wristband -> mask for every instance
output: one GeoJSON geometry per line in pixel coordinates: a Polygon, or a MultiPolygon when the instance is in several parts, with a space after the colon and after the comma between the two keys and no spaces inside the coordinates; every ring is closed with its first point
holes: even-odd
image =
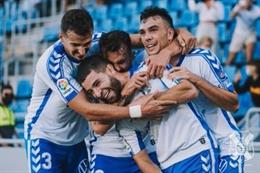
{"type": "Polygon", "coordinates": [[[142,117],[141,105],[140,107],[140,105],[136,105],[134,106],[130,106],[129,109],[129,114],[131,118],[138,118],[142,117]]]}

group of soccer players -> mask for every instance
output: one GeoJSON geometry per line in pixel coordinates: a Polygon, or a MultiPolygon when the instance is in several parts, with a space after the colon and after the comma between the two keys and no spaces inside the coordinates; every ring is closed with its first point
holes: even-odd
{"type": "Polygon", "coordinates": [[[133,173],[142,172],[146,173],[201,172],[243,172],[243,156],[241,140],[241,135],[230,113],[225,110],[234,111],[238,106],[237,96],[217,57],[210,51],[198,48],[187,50],[184,55],[182,50],[193,46],[194,40],[185,33],[174,28],[171,18],[166,10],[158,7],[148,7],[140,14],[140,31],[138,35],[131,36],[123,31],[113,31],[106,33],[93,33],[93,21],[88,12],[82,9],[69,10],[62,18],[60,40],[46,50],[37,63],[32,96],[25,122],[25,135],[29,169],[32,172],[50,172],[61,173],[65,172],[124,173],[133,173]],[[132,47],[141,43],[145,49],[138,54],[132,53],[132,47]],[[86,136],[89,144],[87,149],[84,140],[86,136]],[[180,41],[184,38],[184,44],[180,41]]]}

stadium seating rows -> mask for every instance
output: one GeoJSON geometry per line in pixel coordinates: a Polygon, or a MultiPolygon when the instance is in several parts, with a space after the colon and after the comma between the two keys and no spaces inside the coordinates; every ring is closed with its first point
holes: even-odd
{"type": "MultiPolygon", "coordinates": [[[[96,6],[89,4],[87,4],[83,7],[88,10],[92,16],[94,20],[95,29],[99,31],[108,31],[114,29],[122,29],[131,33],[138,32],[139,16],[140,11],[146,7],[152,5],[157,5],[167,9],[172,17],[174,25],[177,27],[187,27],[194,35],[196,30],[196,25],[199,23],[197,14],[188,10],[187,4],[187,0],[134,0],[130,1],[126,0],[119,0],[109,5],[102,5],[96,6]]],[[[7,32],[11,32],[13,25],[18,21],[37,17],[39,12],[35,9],[31,9],[31,12],[23,11],[19,5],[13,1],[5,1],[4,6],[0,7],[0,26],[5,26],[0,28],[0,65],[2,59],[3,43],[1,38],[3,34],[3,29],[5,28],[7,32]]],[[[224,20],[219,22],[217,26],[219,39],[219,46],[217,53],[222,62],[225,62],[228,55],[228,48],[235,25],[235,21],[230,21],[230,13],[233,7],[238,0],[221,0],[224,5],[224,20]]],[[[30,96],[32,91],[32,87],[29,81],[22,81],[24,80],[18,82],[16,97],[17,96],[14,108],[15,112],[22,113],[26,113],[26,108],[29,103],[28,99],[30,96]]],[[[58,25],[54,26],[44,26],[42,42],[54,42],[58,37],[59,29],[58,25]]],[[[243,115],[248,108],[253,104],[245,100],[251,100],[250,95],[248,93],[239,96],[242,107],[236,114],[238,116],[243,115]]],[[[260,20],[257,20],[256,27],[258,40],[255,47],[254,54],[254,58],[260,59],[260,20]]],[[[230,78],[233,79],[237,67],[230,66],[225,68],[230,78]]],[[[236,64],[244,64],[245,60],[244,53],[240,52],[236,58],[236,64]]],[[[19,31],[26,32],[26,24],[15,27],[19,31]]],[[[256,0],[255,2],[260,6],[260,0],[256,0]]],[[[0,70],[0,81],[2,74],[0,70]]]]}

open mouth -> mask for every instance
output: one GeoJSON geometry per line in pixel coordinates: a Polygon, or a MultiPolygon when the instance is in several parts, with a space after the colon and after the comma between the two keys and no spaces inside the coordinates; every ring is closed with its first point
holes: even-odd
{"type": "Polygon", "coordinates": [[[151,51],[155,48],[156,44],[147,44],[146,47],[149,51],[151,51]]]}

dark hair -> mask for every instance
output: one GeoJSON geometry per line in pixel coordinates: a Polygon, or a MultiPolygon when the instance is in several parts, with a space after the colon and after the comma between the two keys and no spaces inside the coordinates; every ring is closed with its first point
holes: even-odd
{"type": "Polygon", "coordinates": [[[1,88],[1,92],[2,94],[5,89],[9,89],[13,91],[13,87],[8,83],[6,84],[2,84],[1,88]]]}
{"type": "Polygon", "coordinates": [[[96,72],[105,72],[107,67],[108,61],[101,56],[102,55],[93,55],[84,59],[80,64],[77,70],[77,74],[76,79],[79,83],[82,83],[85,79],[91,72],[93,69],[96,72]]]}
{"type": "Polygon", "coordinates": [[[128,51],[131,52],[131,42],[129,34],[123,31],[119,30],[116,30],[109,32],[102,35],[99,42],[101,51],[104,57],[106,58],[108,52],[113,52],[117,51],[124,45],[125,45],[128,51]]]}
{"type": "Polygon", "coordinates": [[[70,30],[76,33],[77,35],[84,36],[88,34],[92,34],[93,28],[93,22],[92,18],[88,12],[84,9],[73,9],[68,11],[67,11],[63,17],[61,23],[61,31],[65,33],[70,30]]]}
{"type": "Polygon", "coordinates": [[[153,16],[157,16],[157,15],[159,16],[167,22],[171,28],[174,28],[172,19],[167,10],[163,8],[155,7],[151,6],[146,8],[141,12],[140,19],[140,23],[143,20],[153,16]]]}

